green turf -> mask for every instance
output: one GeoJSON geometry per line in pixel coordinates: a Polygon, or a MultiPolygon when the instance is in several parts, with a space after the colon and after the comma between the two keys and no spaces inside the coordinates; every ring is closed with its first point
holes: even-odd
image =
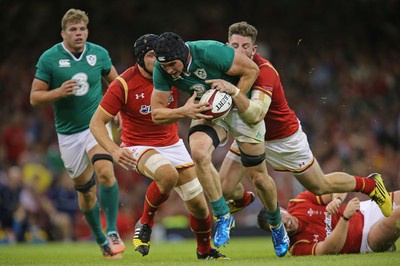
{"type": "Polygon", "coordinates": [[[122,260],[110,260],[102,258],[99,248],[93,243],[86,243],[78,242],[65,244],[61,243],[53,243],[37,245],[24,244],[12,245],[9,246],[5,245],[0,245],[0,265],[82,265],[86,266],[91,265],[169,265],[173,266],[182,265],[201,265],[205,264],[210,265],[238,265],[242,266],[253,265],[293,265],[300,266],[305,265],[309,266],[314,265],[319,265],[326,266],[330,265],[341,266],[347,265],[351,266],[356,265],[365,266],[369,265],[378,266],[382,265],[389,266],[400,265],[400,250],[393,253],[378,253],[363,255],[349,255],[317,256],[297,257],[287,256],[283,258],[276,257],[273,251],[271,239],[266,237],[262,238],[247,238],[237,237],[231,239],[231,243],[225,247],[220,249],[221,252],[230,257],[230,261],[198,261],[195,254],[195,245],[194,240],[187,240],[176,242],[168,242],[152,243],[149,255],[145,257],[134,251],[129,240],[126,241],[127,247],[122,260]]]}

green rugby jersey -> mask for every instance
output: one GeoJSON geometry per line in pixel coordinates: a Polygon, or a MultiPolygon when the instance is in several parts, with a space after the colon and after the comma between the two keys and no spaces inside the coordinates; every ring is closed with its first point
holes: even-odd
{"type": "Polygon", "coordinates": [[[191,96],[195,90],[198,95],[198,100],[204,93],[204,92],[210,89],[210,85],[204,82],[205,80],[216,79],[223,79],[235,84],[239,81],[239,77],[225,74],[231,67],[234,59],[234,49],[224,44],[217,41],[207,40],[196,41],[186,42],[190,50],[192,58],[187,73],[182,73],[180,77],[175,79],[164,70],[158,62],[155,63],[155,68],[153,74],[153,80],[155,89],[165,91],[171,90],[171,86],[174,86],[190,95],[191,96]]]}
{"type": "Polygon", "coordinates": [[[89,128],[90,119],[96,110],[102,98],[102,76],[106,76],[110,72],[112,64],[111,59],[106,49],[98,45],[87,42],[84,51],[78,59],[73,56],[60,42],[44,52],[41,56],[36,66],[36,72],[35,77],[49,84],[49,90],[60,87],[64,81],[73,79],[78,81],[79,87],[75,95],[60,99],[53,103],[56,128],[57,132],[63,134],[71,134],[81,132],[89,128]]]}

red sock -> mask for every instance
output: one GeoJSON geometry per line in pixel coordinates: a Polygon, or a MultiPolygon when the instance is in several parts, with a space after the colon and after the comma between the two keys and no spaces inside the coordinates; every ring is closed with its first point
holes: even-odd
{"type": "Polygon", "coordinates": [[[376,186],[375,182],[373,178],[369,178],[357,176],[354,176],[356,183],[356,185],[354,191],[357,192],[361,192],[368,195],[373,191],[376,186]]]}
{"type": "Polygon", "coordinates": [[[160,205],[168,199],[169,195],[165,195],[161,193],[155,181],[151,182],[147,189],[145,197],[143,213],[141,218],[140,221],[141,224],[147,224],[152,228],[154,224],[154,216],[160,205]]]}
{"type": "Polygon", "coordinates": [[[240,199],[234,200],[235,206],[238,207],[242,207],[247,206],[250,202],[252,198],[252,197],[249,191],[245,191],[243,197],[240,199]]]}
{"type": "Polygon", "coordinates": [[[197,244],[197,248],[200,254],[207,254],[210,252],[211,248],[210,240],[211,236],[211,230],[212,224],[211,215],[210,215],[205,219],[201,219],[194,217],[191,213],[189,216],[191,230],[194,232],[197,244]]]}

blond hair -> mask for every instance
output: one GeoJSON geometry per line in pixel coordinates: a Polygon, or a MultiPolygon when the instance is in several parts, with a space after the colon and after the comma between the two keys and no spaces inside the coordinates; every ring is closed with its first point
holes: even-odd
{"type": "Polygon", "coordinates": [[[66,30],[68,24],[71,23],[78,23],[82,21],[83,22],[87,25],[88,25],[89,21],[88,15],[84,11],[77,9],[69,9],[65,14],[62,19],[61,23],[61,27],[63,31],[66,30]]]}
{"type": "Polygon", "coordinates": [[[235,34],[240,35],[246,37],[250,37],[254,45],[256,42],[258,32],[256,28],[245,21],[241,21],[233,24],[229,27],[228,34],[228,40],[235,34]]]}

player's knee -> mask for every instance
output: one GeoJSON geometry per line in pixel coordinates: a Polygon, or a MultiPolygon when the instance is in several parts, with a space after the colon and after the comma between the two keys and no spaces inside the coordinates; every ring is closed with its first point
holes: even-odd
{"type": "Polygon", "coordinates": [[[265,153],[263,153],[259,155],[250,155],[245,153],[241,150],[240,149],[241,157],[241,161],[243,166],[246,167],[251,167],[256,166],[264,162],[265,160],[265,153]]]}
{"type": "Polygon", "coordinates": [[[94,166],[96,174],[100,184],[108,186],[112,186],[115,182],[116,180],[114,176],[113,165],[113,159],[111,155],[107,154],[94,154],[92,158],[92,163],[94,166]],[[101,162],[111,162],[111,164],[107,163],[100,163],[101,162]]]}
{"type": "Polygon", "coordinates": [[[179,175],[176,169],[170,164],[168,165],[164,165],[158,168],[156,174],[156,178],[157,182],[162,188],[164,190],[169,193],[176,185],[179,177],[179,175]]]}
{"type": "Polygon", "coordinates": [[[190,128],[189,133],[189,142],[191,150],[191,154],[194,161],[199,162],[211,160],[211,153],[210,151],[211,145],[216,149],[220,142],[218,135],[216,131],[213,127],[206,125],[197,125],[190,128]],[[193,140],[194,136],[191,136],[197,132],[201,132],[205,134],[204,138],[200,139],[201,138],[196,138],[196,140],[193,140]],[[211,139],[211,144],[210,143],[211,139]]]}
{"type": "Polygon", "coordinates": [[[92,189],[96,184],[96,180],[94,172],[90,180],[84,184],[80,185],[75,184],[74,187],[78,192],[82,193],[83,197],[91,197],[93,196],[92,189]]]}

